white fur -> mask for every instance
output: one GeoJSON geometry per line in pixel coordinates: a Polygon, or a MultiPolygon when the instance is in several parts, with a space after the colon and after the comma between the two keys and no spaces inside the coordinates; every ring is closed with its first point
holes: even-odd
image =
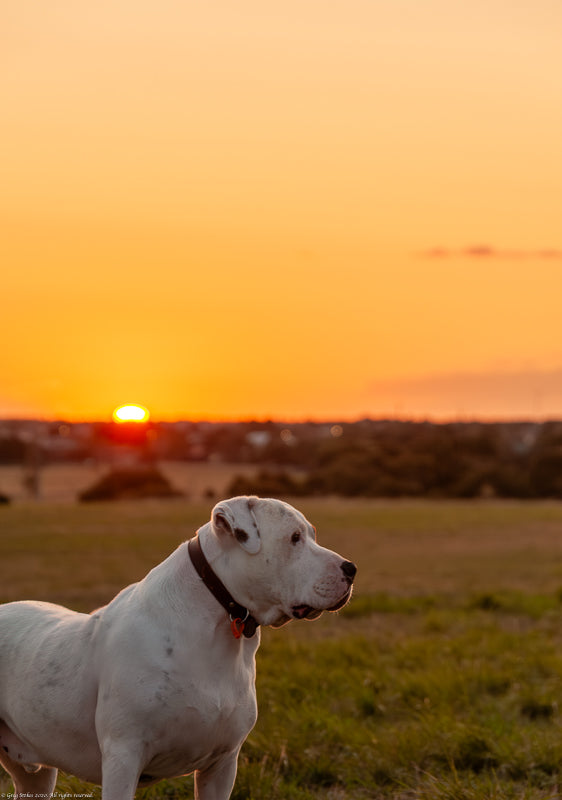
{"type": "MultiPolygon", "coordinates": [[[[255,656],[260,637],[234,639],[227,614],[196,574],[184,543],[141,581],[124,589],[107,605],[88,616],[49,603],[19,602],[0,606],[0,761],[12,776],[17,793],[48,797],[53,792],[58,768],[101,786],[103,800],[133,800],[137,785],[195,772],[195,796],[201,800],[227,800],[234,784],[239,749],[256,721],[255,656]]],[[[301,513],[282,501],[243,497],[221,502],[214,507],[211,521],[199,530],[201,546],[209,562],[237,602],[247,607],[261,625],[281,626],[306,606],[309,620],[347,601],[352,580],[342,572],[343,558],[315,543],[314,529],[301,513]]]]}

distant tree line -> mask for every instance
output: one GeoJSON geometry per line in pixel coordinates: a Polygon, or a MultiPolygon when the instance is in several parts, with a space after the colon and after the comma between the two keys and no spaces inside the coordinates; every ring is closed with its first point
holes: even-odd
{"type": "Polygon", "coordinates": [[[80,424],[58,423],[41,424],[36,431],[16,422],[0,428],[0,463],[11,464],[94,461],[117,463],[119,454],[126,452],[140,463],[151,464],[164,460],[216,461],[257,465],[254,479],[236,478],[230,488],[231,492],[279,495],[326,495],[382,497],[476,498],[481,497],[530,498],[562,498],[562,422],[482,423],[478,422],[441,424],[366,419],[353,423],[340,422],[291,424],[279,422],[209,423],[186,422],[120,426],[109,423],[80,424]]]}
{"type": "Polygon", "coordinates": [[[230,487],[232,493],[359,496],[376,497],[476,498],[481,497],[526,498],[562,498],[562,423],[546,423],[541,425],[491,424],[442,424],[390,422],[386,424],[362,423],[342,427],[342,436],[323,441],[301,453],[294,463],[299,470],[273,468],[273,463],[258,472],[253,480],[237,477],[230,487]]]}

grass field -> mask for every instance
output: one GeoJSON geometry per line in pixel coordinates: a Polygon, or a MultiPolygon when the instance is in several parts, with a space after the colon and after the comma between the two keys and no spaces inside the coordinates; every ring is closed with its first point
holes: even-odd
{"type": "MultiPolygon", "coordinates": [[[[265,630],[258,658],[259,721],[242,750],[234,796],[237,800],[293,800],[385,798],[396,800],[535,800],[562,797],[562,505],[554,503],[457,503],[314,500],[297,502],[318,529],[319,541],[357,562],[359,569],[355,596],[347,610],[312,623],[294,623],[278,631],[265,630]]],[[[145,502],[134,504],[18,504],[0,509],[0,602],[26,598],[46,599],[86,611],[106,602],[124,585],[141,577],[209,517],[210,502],[145,502]]],[[[193,797],[190,778],[162,783],[136,795],[147,800],[193,797]]],[[[61,774],[58,792],[90,792],[99,799],[100,790],[61,774]]],[[[0,776],[0,795],[12,788],[5,775],[0,776]]]]}

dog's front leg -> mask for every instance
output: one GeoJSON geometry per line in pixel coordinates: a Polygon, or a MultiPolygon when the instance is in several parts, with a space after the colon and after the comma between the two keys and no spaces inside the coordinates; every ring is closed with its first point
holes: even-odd
{"type": "Polygon", "coordinates": [[[140,771],[139,760],[134,752],[127,748],[118,748],[114,746],[110,752],[103,757],[102,770],[102,800],[133,800],[137,786],[140,771]]]}
{"type": "Polygon", "coordinates": [[[233,788],[236,776],[237,768],[238,750],[233,753],[224,756],[208,769],[203,771],[197,771],[195,774],[195,800],[228,800],[233,788]]]}

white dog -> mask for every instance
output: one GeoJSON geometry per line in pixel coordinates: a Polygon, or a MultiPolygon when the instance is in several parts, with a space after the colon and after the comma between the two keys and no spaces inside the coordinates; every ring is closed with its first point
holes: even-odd
{"type": "Polygon", "coordinates": [[[133,800],[136,788],[159,780],[195,772],[195,797],[201,800],[227,800],[234,784],[240,747],[256,722],[255,661],[260,625],[278,627],[293,619],[315,619],[325,610],[339,610],[349,599],[356,566],[316,543],[314,528],[299,511],[282,501],[240,496],[215,505],[210,522],[200,528],[195,538],[181,546],[139,582],[124,589],[108,605],[87,616],[49,603],[19,602],[0,605],[0,761],[13,778],[16,792],[26,797],[51,797],[59,768],[102,787],[102,800],[133,800]]]}

